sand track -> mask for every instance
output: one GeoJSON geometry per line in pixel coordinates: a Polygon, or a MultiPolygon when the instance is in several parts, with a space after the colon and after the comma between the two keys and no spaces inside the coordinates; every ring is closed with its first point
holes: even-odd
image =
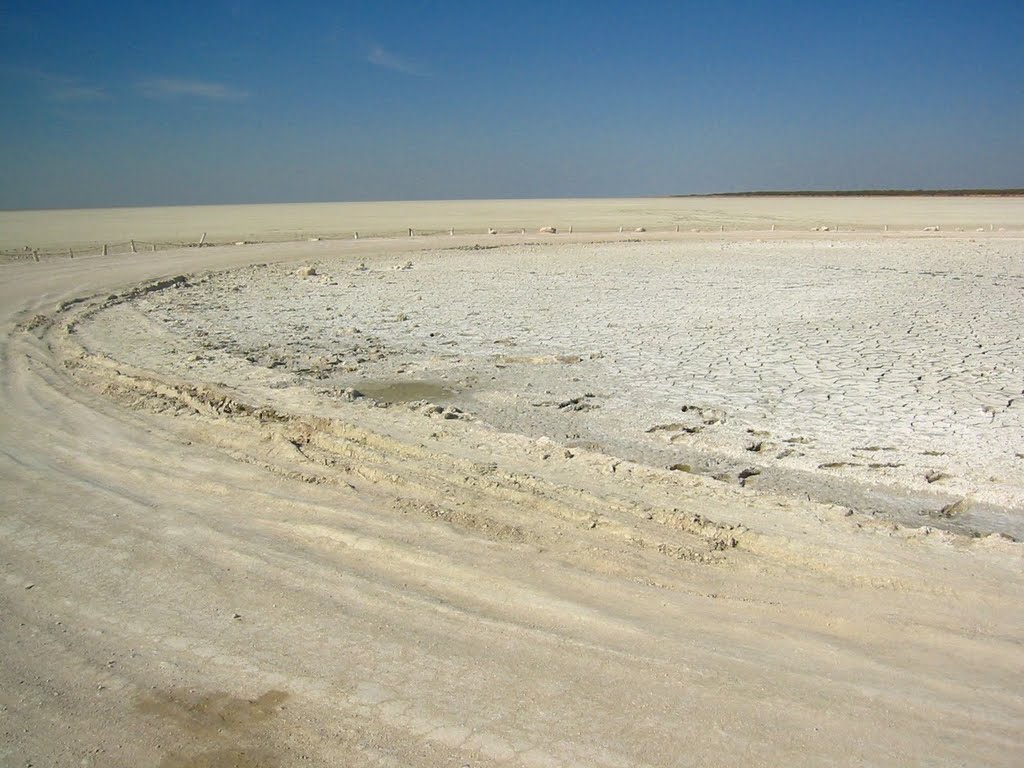
{"type": "MultiPolygon", "coordinates": [[[[542,765],[1016,764],[1024,702],[1016,677],[1022,656],[1021,545],[996,536],[973,539],[738,487],[496,429],[478,420],[339,401],[308,387],[276,388],[271,369],[226,384],[180,367],[161,369],[153,349],[190,353],[172,333],[133,347],[132,334],[147,321],[132,302],[185,289],[203,272],[274,259],[295,266],[326,255],[321,243],[175,252],[151,263],[96,259],[78,263],[11,266],[4,274],[0,390],[3,579],[0,757],[6,764],[163,765],[542,765]]],[[[328,245],[335,257],[390,262],[414,247],[406,242],[328,245]]]]}

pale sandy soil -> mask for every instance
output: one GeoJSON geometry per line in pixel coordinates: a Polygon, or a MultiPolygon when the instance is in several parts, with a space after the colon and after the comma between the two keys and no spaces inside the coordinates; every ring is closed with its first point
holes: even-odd
{"type": "MultiPolygon", "coordinates": [[[[832,433],[816,394],[794,390],[778,328],[808,343],[790,344],[796,378],[845,388],[852,403],[914,412],[890,447],[906,466],[875,469],[895,495],[934,491],[914,478],[933,458],[953,477],[935,482],[1005,505],[1020,490],[1012,464],[994,482],[974,473],[977,455],[988,469],[1020,440],[1020,409],[983,410],[1019,373],[1020,240],[969,238],[916,242],[883,239],[525,246],[508,236],[487,242],[511,246],[487,251],[439,250],[480,238],[294,243],[8,265],[0,273],[0,762],[6,765],[351,766],[1018,765],[1024,746],[1022,546],[666,468],[658,451],[684,450],[679,430],[645,430],[672,420],[699,430],[700,451],[729,453],[730,440],[811,438],[794,444],[813,462],[905,422],[841,409],[831,430],[863,429],[848,443],[832,433]],[[464,394],[465,414],[396,401],[464,394]],[[697,389],[699,424],[677,399],[682,380],[697,389]],[[787,315],[750,297],[798,297],[787,315]],[[647,439],[657,461],[615,454],[647,439]],[[892,382],[868,378],[877,358],[899,373],[892,382]],[[791,430],[793,399],[808,403],[806,425],[791,430]],[[650,356],[629,357],[631,335],[651,343],[650,356]],[[814,347],[829,334],[840,348],[833,358],[814,347]],[[859,290],[868,298],[846,313],[835,309],[859,290]],[[976,390],[983,415],[957,409],[976,390]],[[745,317],[720,292],[754,303],[745,317]],[[932,382],[933,369],[954,368],[954,379],[932,382]],[[345,385],[377,397],[346,401],[345,385]],[[542,391],[517,401],[515,382],[542,391]],[[577,395],[590,411],[559,407],[577,395]],[[298,266],[316,265],[321,275],[298,277],[298,266]],[[692,367],[703,354],[725,367],[692,367]],[[944,439],[944,456],[919,454],[944,439]],[[425,389],[394,390],[404,376],[425,389]],[[719,388],[743,382],[724,403],[719,388]]],[[[766,477],[792,459],[756,455],[766,477]]],[[[870,466],[835,469],[866,485],[870,466]]]]}
{"type": "Polygon", "coordinates": [[[460,232],[485,233],[490,227],[502,232],[534,231],[541,226],[553,226],[563,231],[630,231],[640,226],[652,230],[744,230],[802,230],[822,226],[863,231],[919,231],[935,225],[947,230],[1024,230],[1024,197],[992,198],[697,198],[655,198],[338,203],[135,208],[40,211],[0,211],[0,252],[29,247],[44,251],[125,243],[129,241],[195,243],[206,233],[208,242],[281,241],[315,237],[341,237],[406,234],[408,228],[437,234],[453,228],[460,232]]]}

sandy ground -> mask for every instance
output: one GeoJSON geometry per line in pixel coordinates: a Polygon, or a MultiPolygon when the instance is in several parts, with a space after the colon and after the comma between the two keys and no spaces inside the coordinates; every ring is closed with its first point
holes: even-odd
{"type": "Polygon", "coordinates": [[[559,235],[553,249],[499,237],[507,249],[469,250],[480,238],[288,244],[180,250],[137,259],[113,257],[5,265],[0,284],[1,580],[0,759],[5,765],[324,766],[1018,765],[1024,748],[1022,545],[998,534],[971,536],[842,505],[802,499],[788,488],[669,470],[663,462],[615,455],[646,440],[659,451],[684,450],[686,435],[723,454],[740,434],[777,446],[756,453],[765,475],[845,449],[892,449],[905,467],[835,467],[859,486],[881,473],[889,494],[982,492],[1006,522],[1021,479],[1009,462],[996,482],[981,477],[1020,441],[1020,409],[984,410],[1019,374],[1020,241],[1008,239],[842,240],[840,261],[791,239],[760,248],[740,240],[572,245],[559,235]],[[836,366],[800,367],[831,356],[793,343],[795,377],[810,376],[818,390],[842,384],[855,404],[875,396],[857,391],[881,347],[900,376],[871,388],[890,411],[905,406],[926,424],[881,443],[886,418],[867,418],[855,440],[834,436],[815,409],[798,432],[785,412],[772,423],[769,404],[819,396],[788,389],[783,345],[769,343],[780,327],[805,340],[837,339],[836,366]],[[788,289],[801,298],[790,314],[754,323],[713,308],[724,285],[743,296],[743,276],[768,281],[777,307],[788,289]],[[716,377],[764,385],[766,392],[718,404],[716,377]],[[650,333],[651,355],[628,358],[633,326],[650,333]],[[702,383],[692,360],[713,353],[726,366],[702,383]],[[840,316],[834,309],[857,285],[873,299],[840,316]],[[945,387],[927,377],[958,353],[964,357],[945,387]],[[705,325],[725,324],[718,343],[688,306],[703,295],[705,325]],[[885,298],[885,286],[919,290],[925,299],[885,298]],[[987,420],[957,406],[974,389],[987,420]],[[921,485],[920,469],[943,470],[952,476],[921,485]],[[567,302],[582,287],[601,293],[593,302],[567,302]],[[613,318],[603,315],[617,285],[624,291],[613,318]],[[918,388],[903,373],[928,369],[918,388]],[[918,339],[889,349],[884,342],[908,335],[918,339]],[[745,375],[742,361],[772,362],[745,375]],[[650,293],[682,284],[682,296],[650,293]],[[682,399],[684,379],[701,396],[682,399]],[[806,456],[779,457],[788,444],[806,456]],[[683,263],[701,282],[680,278],[683,263]]]}
{"type": "Polygon", "coordinates": [[[695,198],[562,199],[558,200],[433,201],[158,207],[43,211],[0,211],[0,252],[31,247],[46,252],[121,243],[133,239],[145,242],[196,243],[206,233],[208,242],[281,241],[320,237],[350,238],[353,234],[390,236],[406,234],[408,227],[421,232],[486,233],[489,227],[509,234],[551,225],[561,230],[608,232],[642,227],[652,230],[751,230],[805,230],[822,226],[863,231],[919,231],[935,225],[948,230],[1024,230],[1024,197],[966,198],[695,198]]]}

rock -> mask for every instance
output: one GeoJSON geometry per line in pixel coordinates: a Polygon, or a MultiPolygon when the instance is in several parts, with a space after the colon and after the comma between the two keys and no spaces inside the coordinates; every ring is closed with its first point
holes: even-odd
{"type": "Polygon", "coordinates": [[[497,230],[493,228],[488,228],[488,234],[491,235],[495,235],[497,234],[497,230]]]}
{"type": "Polygon", "coordinates": [[[923,229],[924,232],[939,232],[940,228],[937,226],[928,226],[923,229]]]}
{"type": "Polygon", "coordinates": [[[352,402],[363,397],[363,394],[359,391],[350,387],[343,390],[340,396],[344,401],[352,402]]]}
{"type": "Polygon", "coordinates": [[[233,245],[239,246],[243,246],[248,244],[248,242],[244,240],[240,240],[242,241],[236,241],[233,245]]]}
{"type": "Polygon", "coordinates": [[[749,467],[739,472],[738,476],[740,480],[745,480],[748,478],[756,476],[761,474],[762,470],[758,468],[754,467],[749,467]]]}
{"type": "Polygon", "coordinates": [[[724,410],[716,408],[696,405],[685,405],[681,407],[681,411],[696,417],[704,424],[709,425],[724,423],[727,419],[727,415],[724,410]]]}
{"type": "Polygon", "coordinates": [[[643,227],[638,227],[634,229],[634,232],[639,233],[647,232],[645,231],[647,230],[643,227]]]}
{"type": "Polygon", "coordinates": [[[938,513],[939,517],[950,518],[964,513],[970,508],[971,504],[967,499],[961,497],[961,499],[945,506],[938,513]]]}
{"type": "Polygon", "coordinates": [[[295,273],[297,276],[304,277],[314,276],[317,275],[317,269],[313,266],[304,266],[297,269],[295,273]]]}
{"type": "Polygon", "coordinates": [[[984,227],[980,227],[975,230],[977,232],[984,232],[985,230],[985,228],[984,227]]]}
{"type": "Polygon", "coordinates": [[[549,226],[544,226],[546,227],[542,227],[537,231],[541,234],[557,234],[557,228],[549,226]]]}

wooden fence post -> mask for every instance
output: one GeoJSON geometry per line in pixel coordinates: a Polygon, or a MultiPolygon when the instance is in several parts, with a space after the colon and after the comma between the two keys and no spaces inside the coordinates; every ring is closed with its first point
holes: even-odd
{"type": "Polygon", "coordinates": [[[40,259],[38,254],[38,250],[33,249],[32,253],[33,257],[36,263],[40,261],[40,259]]]}
{"type": "Polygon", "coordinates": [[[355,233],[354,231],[354,239],[357,240],[359,239],[359,234],[357,230],[355,233]]]}
{"type": "Polygon", "coordinates": [[[69,247],[68,252],[69,258],[72,259],[74,258],[74,254],[72,249],[70,248],[69,247]]]}
{"type": "Polygon", "coordinates": [[[151,248],[150,247],[151,252],[155,252],[156,250],[156,244],[155,242],[150,244],[151,248]]]}
{"type": "Polygon", "coordinates": [[[208,233],[204,232],[198,244],[200,247],[204,245],[208,233]]]}
{"type": "Polygon", "coordinates": [[[137,253],[136,244],[133,238],[131,241],[130,239],[131,252],[134,253],[132,254],[137,253]]]}
{"type": "Polygon", "coordinates": [[[102,250],[102,255],[107,257],[108,253],[108,245],[104,243],[102,250]]]}

